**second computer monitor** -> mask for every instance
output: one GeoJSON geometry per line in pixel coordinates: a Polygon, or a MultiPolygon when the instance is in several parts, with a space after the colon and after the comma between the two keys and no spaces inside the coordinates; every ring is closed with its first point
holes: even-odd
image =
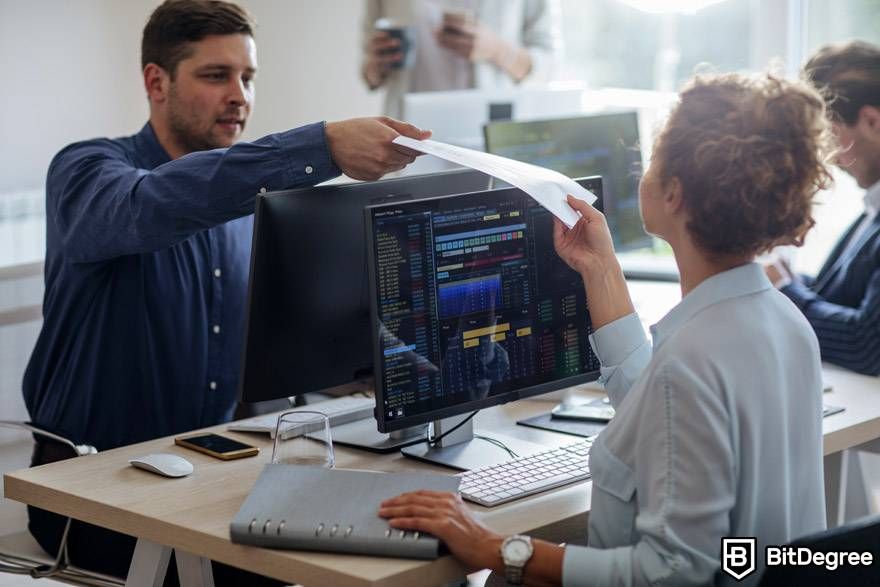
{"type": "Polygon", "coordinates": [[[639,209],[638,185],[642,169],[641,153],[639,147],[638,119],[636,112],[617,112],[570,118],[524,122],[508,122],[490,123],[485,128],[486,148],[488,152],[549,168],[573,178],[600,174],[604,180],[604,210],[618,252],[652,246],[652,238],[644,232],[639,209]]]}
{"type": "Polygon", "coordinates": [[[298,395],[347,383],[370,374],[372,367],[369,302],[363,215],[364,207],[381,202],[467,192],[486,188],[489,177],[472,170],[459,170],[438,174],[391,179],[377,182],[332,185],[264,194],[257,196],[243,357],[240,380],[241,401],[256,402],[298,395]]]}
{"type": "MultiPolygon", "coordinates": [[[[378,425],[381,432],[394,431],[592,380],[598,376],[599,364],[589,345],[591,326],[582,278],[559,258],[553,247],[553,216],[520,189],[512,188],[372,207],[366,209],[372,320],[373,324],[378,425]]],[[[578,181],[600,198],[595,206],[601,206],[602,178],[586,178],[578,181]]]]}

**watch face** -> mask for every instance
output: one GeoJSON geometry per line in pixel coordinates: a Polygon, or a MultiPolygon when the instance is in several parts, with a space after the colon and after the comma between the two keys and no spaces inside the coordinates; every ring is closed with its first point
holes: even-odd
{"type": "Polygon", "coordinates": [[[511,562],[522,562],[527,561],[531,553],[531,546],[524,540],[519,539],[510,541],[505,545],[504,554],[506,559],[511,562]]]}

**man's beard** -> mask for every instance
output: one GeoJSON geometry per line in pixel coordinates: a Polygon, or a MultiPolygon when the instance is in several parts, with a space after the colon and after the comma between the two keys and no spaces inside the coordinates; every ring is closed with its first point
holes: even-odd
{"type": "Polygon", "coordinates": [[[194,117],[187,116],[179,104],[173,85],[169,96],[168,113],[169,129],[173,136],[176,143],[188,153],[226,147],[225,143],[219,143],[209,131],[199,131],[194,122],[194,117]]]}

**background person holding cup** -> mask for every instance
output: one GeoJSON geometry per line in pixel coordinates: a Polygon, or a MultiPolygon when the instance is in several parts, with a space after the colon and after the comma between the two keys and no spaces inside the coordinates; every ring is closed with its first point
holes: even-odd
{"type": "Polygon", "coordinates": [[[364,37],[364,56],[362,76],[370,89],[387,88],[384,110],[388,116],[399,116],[402,96],[411,92],[501,88],[510,87],[522,82],[537,83],[549,80],[561,46],[561,35],[558,6],[554,0],[368,0],[363,23],[364,37]]]}

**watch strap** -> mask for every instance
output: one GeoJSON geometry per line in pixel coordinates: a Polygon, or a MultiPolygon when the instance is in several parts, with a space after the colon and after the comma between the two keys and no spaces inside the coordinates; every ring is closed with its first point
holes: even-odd
{"type": "Polygon", "coordinates": [[[511,585],[522,585],[523,581],[523,566],[507,565],[505,567],[505,578],[507,583],[511,585]]]}

